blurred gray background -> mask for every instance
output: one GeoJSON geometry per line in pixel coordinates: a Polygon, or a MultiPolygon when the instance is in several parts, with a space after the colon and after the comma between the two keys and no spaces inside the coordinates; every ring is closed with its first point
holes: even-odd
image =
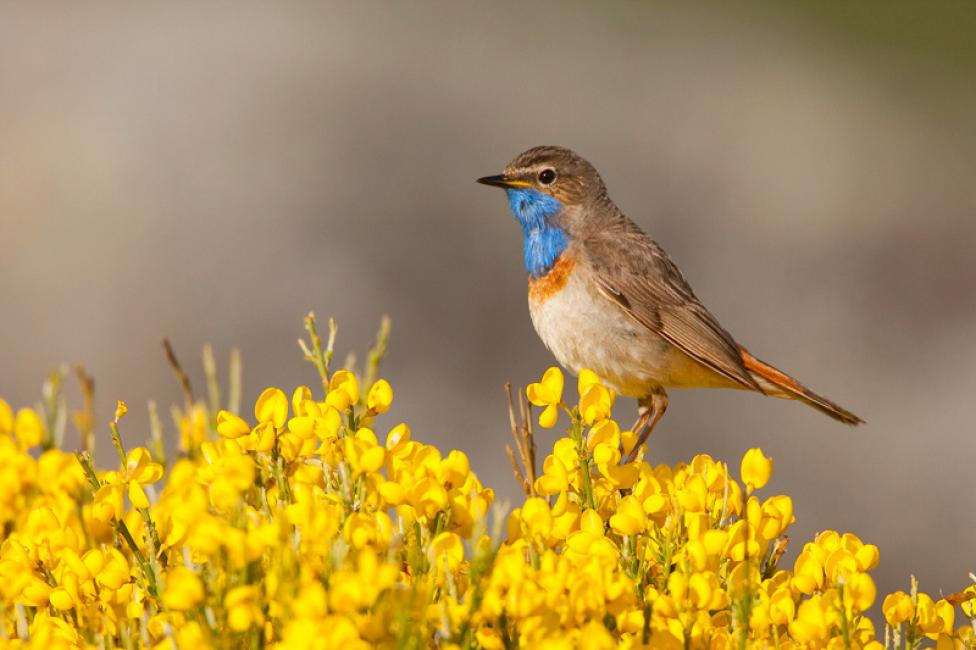
{"type": "MultiPolygon", "coordinates": [[[[652,440],[652,461],[674,463],[702,451],[735,464],[747,447],[760,446],[775,459],[777,472],[766,494],[786,492],[797,499],[793,553],[819,529],[851,530],[880,546],[879,590],[906,588],[913,571],[932,594],[964,588],[976,563],[973,400],[976,395],[976,192],[973,176],[976,159],[976,13],[964,3],[747,4],[685,6],[491,3],[459,4],[71,5],[7,4],[0,11],[0,390],[15,407],[37,402],[44,373],[64,361],[82,362],[97,379],[99,422],[108,420],[118,397],[134,410],[124,429],[131,440],[145,434],[144,401],[177,402],[180,394],[158,344],[167,335],[202,390],[199,349],[211,341],[224,363],[233,344],[243,349],[247,402],[269,383],[288,387],[316,380],[294,344],[308,309],[340,320],[339,355],[365,349],[383,312],[394,317],[392,344],[383,373],[395,385],[396,403],[380,432],[405,419],[418,439],[467,451],[479,475],[505,499],[517,496],[502,446],[509,440],[501,385],[533,381],[552,362],[527,317],[520,234],[500,192],[473,183],[533,144],[561,144],[578,150],[601,170],[617,203],[664,245],[721,322],[753,351],[868,419],[868,426],[850,430],[801,405],[733,392],[678,392],[652,440]]],[[[616,412],[629,425],[635,405],[622,401],[616,412]]]]}

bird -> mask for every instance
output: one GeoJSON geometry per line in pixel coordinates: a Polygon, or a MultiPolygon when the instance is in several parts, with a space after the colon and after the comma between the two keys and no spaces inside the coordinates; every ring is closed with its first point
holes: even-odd
{"type": "Polygon", "coordinates": [[[686,388],[731,388],[757,392],[769,396],[800,401],[849,426],[865,422],[858,416],[812,390],[788,374],[755,357],[730,334],[701,302],[669,255],[612,201],[602,178],[593,165],[572,150],[557,146],[536,146],[516,156],[500,174],[478,178],[476,182],[505,189],[510,210],[521,227],[530,316],[536,332],[561,365],[577,376],[583,368],[592,370],[619,394],[638,399],[638,416],[632,431],[638,437],[628,460],[632,460],[668,408],[668,390],[686,388]]]}

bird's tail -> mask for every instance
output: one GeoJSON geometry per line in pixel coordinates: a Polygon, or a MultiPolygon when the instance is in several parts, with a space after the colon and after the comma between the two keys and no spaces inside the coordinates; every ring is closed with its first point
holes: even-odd
{"type": "Polygon", "coordinates": [[[864,422],[861,418],[824,397],[807,388],[790,376],[751,355],[746,349],[740,346],[740,351],[744,365],[766,394],[777,397],[799,400],[835,419],[849,425],[857,425],[864,422]]]}

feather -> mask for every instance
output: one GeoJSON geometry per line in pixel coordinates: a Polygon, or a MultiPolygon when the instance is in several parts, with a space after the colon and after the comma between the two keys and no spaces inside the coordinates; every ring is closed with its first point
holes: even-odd
{"type": "Polygon", "coordinates": [[[622,215],[612,222],[590,232],[583,240],[583,247],[601,292],[619,308],[656,335],[666,340],[700,363],[748,389],[763,392],[761,387],[745,367],[736,342],[701,303],[668,255],[632,222],[622,215]]]}

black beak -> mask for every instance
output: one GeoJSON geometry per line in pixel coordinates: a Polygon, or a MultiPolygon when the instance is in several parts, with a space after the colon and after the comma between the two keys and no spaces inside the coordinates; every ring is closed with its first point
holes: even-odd
{"type": "Polygon", "coordinates": [[[483,184],[497,187],[506,188],[512,187],[512,184],[506,179],[504,175],[494,175],[482,177],[477,179],[477,182],[483,184]]]}

